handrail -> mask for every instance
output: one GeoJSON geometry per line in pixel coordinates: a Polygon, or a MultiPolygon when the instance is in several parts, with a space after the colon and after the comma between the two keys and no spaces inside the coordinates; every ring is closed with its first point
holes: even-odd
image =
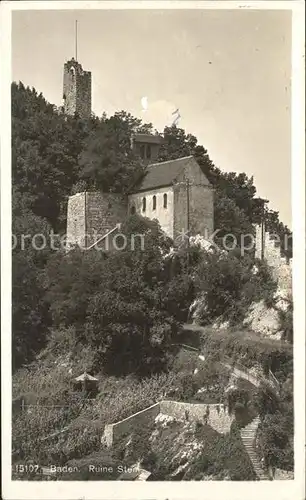
{"type": "Polygon", "coordinates": [[[245,378],[249,381],[253,380],[253,383],[255,380],[255,385],[257,385],[257,382],[261,383],[259,382],[267,383],[273,386],[273,388],[279,391],[280,387],[280,383],[279,382],[270,370],[269,371],[269,377],[267,378],[259,374],[258,375],[254,375],[249,373],[249,369],[240,363],[238,362],[230,362],[231,360],[227,357],[225,358],[230,366],[234,369],[236,368],[245,374],[246,376],[245,378]]]}
{"type": "MultiPolygon", "coordinates": [[[[248,368],[237,361],[232,361],[232,359],[227,356],[223,356],[226,363],[219,362],[224,365],[228,364],[228,365],[233,371],[236,367],[240,371],[244,373],[244,378],[252,383],[257,386],[262,382],[271,386],[278,391],[280,390],[280,383],[271,371],[269,369],[269,377],[267,378],[259,374],[255,375],[251,374],[248,368]]],[[[177,345],[200,352],[200,349],[184,344],[177,343],[171,345],[177,345]]]]}
{"type": "Polygon", "coordinates": [[[105,239],[116,230],[121,228],[121,224],[119,222],[112,230],[108,231],[105,235],[100,238],[95,242],[85,249],[88,250],[94,247],[103,240],[105,239]]]}

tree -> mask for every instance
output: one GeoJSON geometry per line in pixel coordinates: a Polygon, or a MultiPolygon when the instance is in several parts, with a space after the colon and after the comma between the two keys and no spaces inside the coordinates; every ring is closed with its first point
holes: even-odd
{"type": "Polygon", "coordinates": [[[46,220],[41,219],[25,209],[25,204],[22,197],[16,191],[13,206],[13,221],[12,230],[13,236],[12,269],[12,336],[13,370],[17,369],[20,365],[30,362],[37,351],[43,347],[47,336],[50,320],[47,307],[43,300],[43,287],[41,273],[50,255],[49,238],[51,229],[46,220]],[[45,248],[43,237],[47,244],[45,248]]]}
{"type": "Polygon", "coordinates": [[[98,127],[90,133],[85,142],[84,148],[79,160],[79,178],[86,180],[88,189],[100,189],[106,192],[110,191],[117,192],[128,192],[141,178],[144,174],[144,167],[141,163],[139,158],[135,156],[131,148],[131,143],[132,135],[137,132],[151,132],[152,128],[151,124],[142,124],[140,120],[133,117],[128,113],[122,111],[115,114],[109,118],[105,117],[101,120],[98,127]]]}
{"type": "Polygon", "coordinates": [[[12,83],[12,177],[14,186],[18,188],[19,192],[27,196],[30,209],[38,216],[47,218],[55,230],[59,224],[60,206],[70,193],[71,187],[77,179],[78,171],[78,157],[83,149],[83,142],[90,130],[96,126],[98,120],[83,121],[73,117],[66,117],[60,113],[33,89],[25,88],[22,84],[12,83]]]}

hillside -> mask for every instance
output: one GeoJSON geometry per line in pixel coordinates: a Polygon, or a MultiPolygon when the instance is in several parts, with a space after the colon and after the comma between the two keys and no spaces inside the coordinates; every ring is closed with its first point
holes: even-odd
{"type": "MultiPolygon", "coordinates": [[[[245,464],[241,430],[257,414],[260,418],[260,452],[266,465],[285,470],[293,470],[293,411],[292,302],[279,313],[280,335],[276,338],[265,338],[245,322],[253,305],[260,303],[266,311],[277,306],[278,285],[266,263],[255,258],[254,253],[240,251],[241,235],[253,232],[253,224],[260,222],[262,200],[255,198],[256,190],[253,180],[244,174],[222,173],[211,161],[206,150],[194,136],[174,126],[163,131],[164,143],[160,151],[159,162],[192,154],[215,188],[215,226],[221,229],[218,240],[221,245],[223,235],[230,233],[236,236],[238,245],[229,252],[211,252],[196,243],[174,250],[172,241],[164,235],[157,222],[134,215],[123,220],[121,232],[128,239],[133,233],[145,235],[146,245],[111,253],[74,249],[68,253],[51,244],[50,235],[56,233],[55,243],[65,234],[67,198],[82,189],[102,189],[107,192],[125,193],[144,176],[144,167],[131,149],[130,140],[134,132],[153,132],[153,127],[122,111],[111,117],[104,116],[87,120],[64,116],[33,89],[25,88],[21,83],[12,85],[12,124],[13,232],[17,240],[13,252],[13,451],[14,478],[41,480],[41,474],[19,472],[18,464],[30,463],[67,465],[76,461],[85,464],[92,460],[116,464],[124,459],[129,466],[140,460],[149,468],[153,479],[252,479],[254,471],[245,464]],[[202,422],[188,423],[179,421],[155,422],[145,432],[155,436],[149,449],[140,449],[138,438],[131,453],[126,449],[105,449],[100,441],[105,425],[117,422],[165,398],[180,401],[230,405],[234,420],[233,432],[221,436],[202,422]],[[277,394],[261,386],[257,387],[232,379],[225,363],[240,363],[247,369],[266,376],[271,372],[281,386],[277,394]],[[76,390],[74,380],[85,371],[99,380],[96,395],[76,390]],[[192,332],[182,326],[193,319],[197,323],[192,332]],[[183,343],[200,350],[186,352],[183,343]],[[182,455],[193,448],[187,463],[182,455]],[[226,457],[231,453],[236,459],[230,465],[226,457]],[[37,236],[47,242],[38,246],[37,236]],[[34,236],[25,242],[24,234],[34,236]],[[193,305],[197,304],[196,319],[193,305]]],[[[266,216],[267,227],[284,237],[290,231],[279,221],[277,212],[269,210],[266,216]]]]}
{"type": "MultiPolygon", "coordinates": [[[[123,463],[129,468],[140,459],[142,466],[152,473],[151,480],[202,479],[226,479],[247,480],[253,478],[252,465],[246,467],[245,450],[241,441],[239,426],[233,427],[230,434],[223,436],[201,422],[185,422],[167,417],[140,429],[138,425],[129,440],[112,450],[105,449],[101,443],[101,439],[105,425],[125,418],[167,397],[180,401],[212,404],[229,402],[225,389],[231,385],[229,373],[215,362],[220,356],[220,349],[209,342],[220,342],[222,336],[217,337],[207,330],[207,341],[202,340],[205,351],[205,363],[200,359],[195,351],[174,350],[170,371],[140,381],[132,377],[117,378],[94,372],[99,381],[99,392],[94,400],[84,400],[82,394],[73,391],[71,382],[85,367],[90,369],[93,357],[89,349],[80,350],[76,345],[64,348],[54,339],[33,365],[15,374],[13,388],[14,400],[23,397],[26,405],[23,412],[15,414],[13,421],[13,444],[15,464],[31,461],[46,466],[53,464],[78,467],[79,474],[56,474],[53,478],[70,480],[85,479],[88,475],[88,465],[113,464],[114,470],[123,463]],[[155,436],[150,446],[148,435],[155,436]],[[227,464],[230,449],[231,460],[227,464]]],[[[265,445],[273,457],[278,469],[290,469],[290,448],[287,443],[290,438],[290,401],[285,387],[292,375],[292,351],[287,347],[262,340],[245,345],[244,353],[236,342],[237,335],[228,331],[222,340],[229,344],[232,339],[232,354],[258,370],[258,363],[254,361],[255,355],[272,359],[272,364],[279,363],[279,372],[285,376],[284,391],[280,400],[275,399],[272,407],[266,404],[264,393],[241,381],[239,385],[238,401],[251,401],[262,413],[262,419],[266,426],[265,438],[270,440],[265,445]],[[269,433],[279,428],[288,436],[286,441],[279,443],[276,434],[273,441],[269,433]],[[267,425],[272,417],[272,429],[267,425]]],[[[116,479],[113,473],[108,475],[102,474],[90,474],[89,479],[116,479]]],[[[30,476],[22,474],[19,479],[39,479],[38,474],[30,476]]],[[[229,354],[230,349],[221,349],[229,354]]],[[[239,425],[239,414],[235,420],[239,425]]]]}

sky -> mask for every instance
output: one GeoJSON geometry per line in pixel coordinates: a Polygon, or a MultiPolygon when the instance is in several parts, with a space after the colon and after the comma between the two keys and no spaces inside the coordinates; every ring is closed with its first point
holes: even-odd
{"type": "Polygon", "coordinates": [[[99,116],[105,111],[109,116],[116,111],[125,110],[153,125],[160,131],[174,120],[172,114],[179,107],[181,117],[177,125],[197,137],[199,143],[205,147],[215,165],[223,171],[245,172],[249,176],[253,176],[258,195],[269,200],[269,208],[279,211],[280,220],[291,227],[291,51],[291,11],[194,10],[174,10],[22,11],[13,12],[12,25],[12,79],[33,87],[50,102],[58,106],[62,104],[63,68],[64,62],[75,55],[75,20],[78,20],[78,60],[86,71],[92,71],[92,111],[99,116]],[[142,108],[145,100],[148,108],[142,108]]]}

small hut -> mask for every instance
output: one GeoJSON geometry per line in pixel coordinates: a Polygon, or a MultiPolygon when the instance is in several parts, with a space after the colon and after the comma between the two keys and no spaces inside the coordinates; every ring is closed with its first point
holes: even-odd
{"type": "Polygon", "coordinates": [[[94,398],[97,395],[98,391],[98,379],[92,376],[85,371],[81,375],[73,379],[73,386],[75,391],[82,392],[88,397],[94,398]]]}

